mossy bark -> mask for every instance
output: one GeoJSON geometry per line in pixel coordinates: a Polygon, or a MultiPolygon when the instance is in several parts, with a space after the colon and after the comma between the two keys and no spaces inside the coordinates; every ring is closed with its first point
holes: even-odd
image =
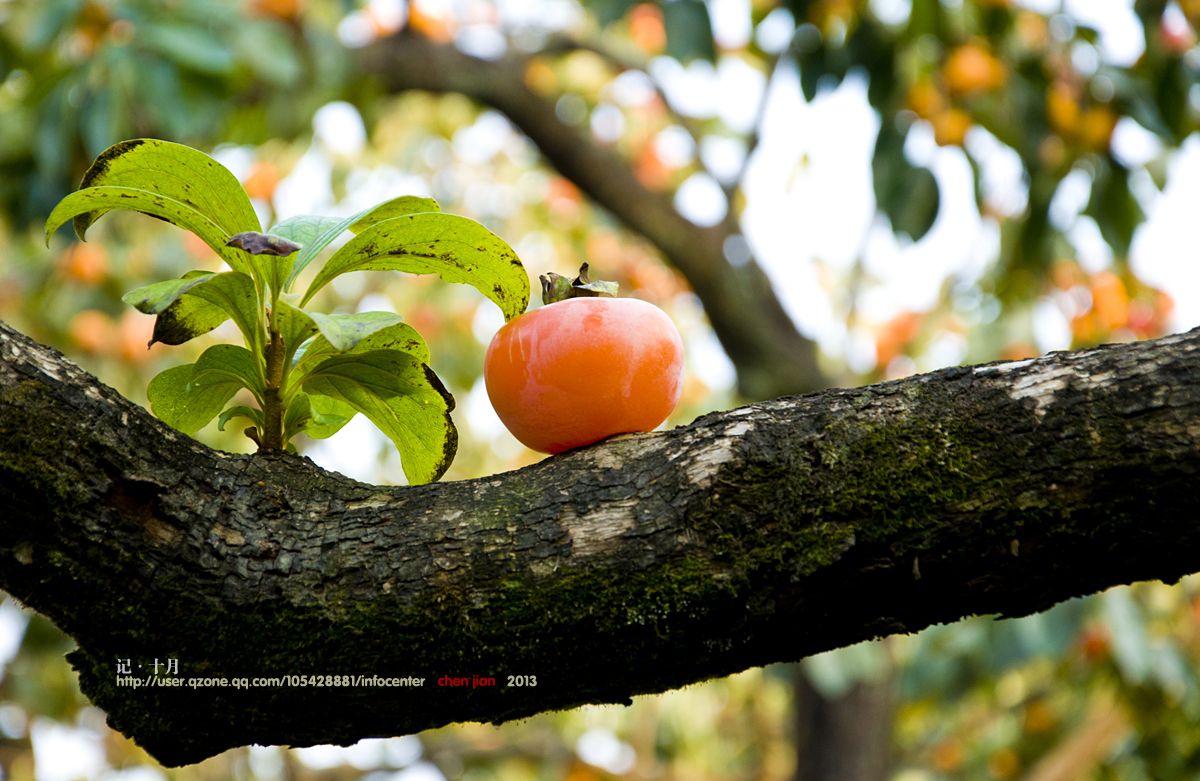
{"type": "Polygon", "coordinates": [[[415,487],[377,487],[348,480],[284,452],[237,455],[213,451],[165,426],[51,350],[0,324],[0,569],[0,586],[56,623],[80,645],[71,656],[84,691],[120,729],[166,764],[188,763],[246,743],[310,744],[409,733],[456,721],[501,721],[588,703],[627,702],[628,698],[973,614],[1025,615],[1073,596],[1140,579],[1172,580],[1200,568],[1200,333],[1005,364],[953,369],[864,388],[780,399],[706,417],[670,432],[618,437],[503,476],[415,487]],[[288,675],[423,678],[424,686],[310,685],[232,688],[232,681],[288,675]],[[118,659],[145,680],[156,660],[177,659],[182,688],[118,686],[118,659]],[[495,678],[496,687],[438,686],[444,676],[495,678]],[[200,678],[228,680],[228,687],[188,688],[200,678]]]}

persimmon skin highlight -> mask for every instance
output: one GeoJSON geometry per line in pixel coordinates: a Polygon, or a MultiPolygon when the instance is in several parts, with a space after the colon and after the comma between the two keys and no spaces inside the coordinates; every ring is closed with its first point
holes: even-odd
{"type": "Polygon", "coordinates": [[[498,416],[513,435],[529,448],[552,455],[620,433],[654,430],[673,411],[681,396],[684,364],[683,345],[677,328],[666,314],[653,305],[633,298],[568,298],[514,318],[497,332],[487,351],[484,374],[487,391],[498,416]]]}

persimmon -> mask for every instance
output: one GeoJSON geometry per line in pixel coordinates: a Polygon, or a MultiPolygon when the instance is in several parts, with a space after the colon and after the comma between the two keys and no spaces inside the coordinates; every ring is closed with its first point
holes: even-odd
{"type": "Polygon", "coordinates": [[[1016,777],[1021,769],[1020,759],[1012,748],[1002,748],[992,753],[988,758],[987,764],[988,772],[994,777],[1003,781],[1016,777]]]}
{"type": "Polygon", "coordinates": [[[667,41],[662,10],[658,6],[646,3],[632,7],[628,14],[630,36],[635,44],[644,51],[650,54],[658,54],[665,50],[667,41]]]}
{"type": "Polygon", "coordinates": [[[1007,79],[1007,75],[1004,65],[997,59],[980,43],[968,43],[957,48],[948,57],[944,66],[944,76],[950,93],[956,95],[966,95],[995,90],[1003,87],[1007,79]]]}
{"type": "Polygon", "coordinates": [[[302,12],[304,3],[300,0],[255,0],[252,4],[255,10],[265,15],[273,16],[286,21],[298,18],[302,12]]]}
{"type": "Polygon", "coordinates": [[[621,433],[652,430],[665,420],[679,402],[683,382],[683,346],[677,327],[663,311],[646,301],[614,298],[616,283],[588,282],[586,263],[574,282],[556,274],[542,276],[544,306],[513,319],[500,329],[491,342],[485,360],[485,384],[494,409],[509,431],[527,447],[545,453],[558,453],[621,433]]]}
{"type": "Polygon", "coordinates": [[[1043,698],[1031,702],[1025,707],[1023,723],[1023,731],[1030,735],[1037,735],[1049,733],[1057,727],[1058,719],[1052,707],[1043,698]]]}
{"type": "Polygon", "coordinates": [[[1103,152],[1109,148],[1111,139],[1117,120],[1117,115],[1105,106],[1092,106],[1082,116],[1080,122],[1080,134],[1083,145],[1092,151],[1103,152]]]}
{"type": "Polygon", "coordinates": [[[79,348],[89,353],[98,354],[105,351],[110,342],[114,326],[112,318],[105,313],[94,309],[88,309],[80,312],[70,319],[68,331],[72,341],[79,348]]]}
{"type": "Polygon", "coordinates": [[[940,146],[956,145],[961,146],[964,141],[966,134],[971,128],[972,122],[970,115],[960,109],[952,108],[934,115],[931,121],[934,129],[935,140],[940,146]]]}
{"type": "Polygon", "coordinates": [[[1046,104],[1047,117],[1052,127],[1060,133],[1067,135],[1074,135],[1079,129],[1082,113],[1078,100],[1077,88],[1063,82],[1059,81],[1054,83],[1047,93],[1046,104]]]}
{"type": "Polygon", "coordinates": [[[966,753],[961,742],[953,738],[949,738],[934,745],[930,753],[930,760],[934,769],[943,773],[956,773],[962,768],[966,761],[966,753]]]}
{"type": "Polygon", "coordinates": [[[109,263],[107,253],[100,247],[79,242],[72,246],[59,261],[59,272],[67,278],[85,284],[96,284],[102,281],[109,275],[109,263]]]}
{"type": "Polygon", "coordinates": [[[281,179],[281,175],[277,167],[270,162],[258,161],[251,168],[247,177],[243,183],[244,188],[250,198],[269,200],[273,195],[276,187],[281,179]]]}
{"type": "Polygon", "coordinates": [[[1121,278],[1111,272],[1106,271],[1098,273],[1092,283],[1093,308],[1099,319],[1108,330],[1124,327],[1129,323],[1129,295],[1126,287],[1121,278]]]}
{"type": "Polygon", "coordinates": [[[1079,644],[1084,655],[1088,661],[1096,661],[1107,655],[1111,647],[1111,637],[1108,631],[1102,626],[1094,626],[1086,627],[1079,635],[1079,644]]]}
{"type": "Polygon", "coordinates": [[[921,118],[930,119],[945,110],[947,106],[946,96],[931,81],[926,79],[918,82],[912,86],[908,94],[908,107],[921,118]]]}

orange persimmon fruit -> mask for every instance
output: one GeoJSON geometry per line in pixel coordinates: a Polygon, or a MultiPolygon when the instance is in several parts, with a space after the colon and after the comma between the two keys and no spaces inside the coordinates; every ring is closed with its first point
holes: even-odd
{"type": "Polygon", "coordinates": [[[612,294],[596,292],[606,283],[588,283],[585,266],[571,289],[562,300],[549,292],[547,278],[554,277],[570,286],[561,275],[543,276],[544,299],[550,302],[505,324],[492,339],[485,360],[485,384],[493,407],[509,431],[528,448],[546,453],[558,453],[622,433],[653,430],[669,416],[680,399],[683,382],[683,346],[677,327],[661,309],[643,300],[607,297],[612,294]]]}

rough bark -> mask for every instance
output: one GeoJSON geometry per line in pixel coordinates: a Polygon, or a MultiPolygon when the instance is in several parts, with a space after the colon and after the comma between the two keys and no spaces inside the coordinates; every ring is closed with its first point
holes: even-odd
{"type": "Polygon", "coordinates": [[[362,50],[358,65],[392,91],[417,90],[460,93],[501,111],[535,143],[548,162],[629,228],[650,240],[686,278],[703,304],[715,332],[737,369],[739,389],[746,398],[759,399],[820,389],[827,385],[817,364],[815,344],[800,335],[777,298],[765,274],[753,260],[736,267],[724,255],[724,240],[739,231],[733,208],[723,224],[702,229],[678,214],[669,195],[645,189],[618,154],[558,119],[554,102],[527,87],[525,73],[531,57],[513,53],[491,62],[465,55],[450,44],[438,44],[408,29],[362,50]]]}
{"type": "Polygon", "coordinates": [[[1173,580],[1198,568],[1200,548],[1200,332],[1013,363],[950,369],[864,388],[780,399],[709,416],[668,432],[621,436],[505,475],[417,487],[382,487],[353,482],[287,454],[245,456],[218,452],[172,430],[51,350],[0,326],[0,587],[53,620],[80,645],[71,655],[84,693],[109,714],[111,724],[167,764],[189,763],[243,743],[311,744],[408,733],[456,721],[500,721],[587,703],[628,702],[628,698],[972,614],[1025,615],[1073,596],[1141,579],[1173,580]],[[334,674],[424,678],[424,687],[329,686],[189,689],[190,679],[334,674]],[[177,659],[184,688],[117,686],[117,659],[131,659],[135,675],[168,658],[177,659]],[[495,688],[439,687],[446,675],[495,677],[495,688]],[[507,686],[509,676],[536,676],[536,686],[507,686]]]}

